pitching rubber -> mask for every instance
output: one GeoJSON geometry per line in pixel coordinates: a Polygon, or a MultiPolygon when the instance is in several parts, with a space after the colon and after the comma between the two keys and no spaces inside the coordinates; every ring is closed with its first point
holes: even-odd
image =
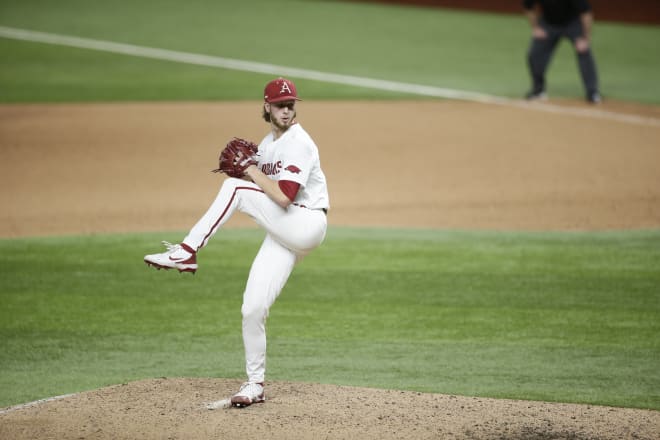
{"type": "Polygon", "coordinates": [[[227,409],[232,407],[231,398],[226,398],[228,399],[224,399],[208,403],[205,407],[209,410],[223,409],[227,409]]]}

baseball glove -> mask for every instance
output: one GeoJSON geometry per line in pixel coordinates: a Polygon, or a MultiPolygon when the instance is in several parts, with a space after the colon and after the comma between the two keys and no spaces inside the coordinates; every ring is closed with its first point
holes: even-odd
{"type": "Polygon", "coordinates": [[[256,155],[258,150],[258,146],[252,142],[239,138],[234,138],[228,142],[226,146],[222,151],[219,158],[219,168],[212,170],[214,172],[224,173],[231,177],[242,178],[245,174],[245,170],[251,165],[257,165],[257,160],[256,155]]]}

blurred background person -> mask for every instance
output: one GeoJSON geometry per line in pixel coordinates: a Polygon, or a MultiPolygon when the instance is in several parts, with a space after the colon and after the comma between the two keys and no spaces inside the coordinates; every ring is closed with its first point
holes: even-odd
{"type": "Polygon", "coordinates": [[[570,40],[576,53],[579,68],[586,94],[586,100],[591,103],[596,104],[601,101],[595,60],[591,48],[591,33],[593,22],[593,15],[591,6],[587,0],[523,0],[523,6],[532,30],[532,37],[527,56],[528,65],[532,81],[532,87],[525,97],[529,100],[547,99],[545,74],[550,61],[559,41],[564,37],[570,40]]]}

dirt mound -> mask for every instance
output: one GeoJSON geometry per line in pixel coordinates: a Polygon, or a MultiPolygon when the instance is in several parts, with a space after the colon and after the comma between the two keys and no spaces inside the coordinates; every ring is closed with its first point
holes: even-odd
{"type": "Polygon", "coordinates": [[[427,439],[618,439],[656,439],[660,437],[660,412],[593,406],[465,397],[448,395],[303,383],[273,382],[267,385],[267,402],[242,409],[232,408],[209,411],[206,407],[207,403],[229,396],[241,385],[238,381],[217,379],[172,379],[162,378],[118,385],[21,408],[10,409],[0,416],[0,437],[19,440],[40,438],[75,439],[201,439],[246,438],[283,439],[399,439],[404,438],[427,439]]]}

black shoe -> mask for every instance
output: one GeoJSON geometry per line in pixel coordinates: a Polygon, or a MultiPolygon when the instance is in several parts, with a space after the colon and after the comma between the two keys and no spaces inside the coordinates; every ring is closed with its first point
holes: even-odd
{"type": "Polygon", "coordinates": [[[543,101],[547,100],[547,94],[543,91],[530,91],[525,95],[525,99],[529,101],[532,101],[539,100],[543,101]]]}
{"type": "Polygon", "coordinates": [[[598,92],[590,92],[592,93],[588,93],[586,98],[587,102],[591,103],[592,104],[598,104],[603,100],[598,92]]]}

